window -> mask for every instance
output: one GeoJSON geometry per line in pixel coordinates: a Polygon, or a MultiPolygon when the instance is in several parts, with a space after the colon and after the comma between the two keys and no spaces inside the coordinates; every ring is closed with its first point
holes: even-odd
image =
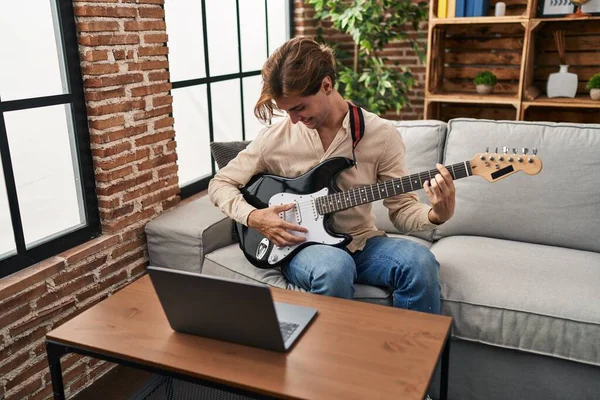
{"type": "Polygon", "coordinates": [[[199,2],[194,0],[165,0],[165,7],[167,31],[169,37],[169,57],[177,147],[181,196],[186,197],[205,189],[216,168],[210,154],[209,144],[213,141],[251,140],[264,126],[254,117],[253,109],[260,92],[261,81],[260,71],[269,54],[290,37],[292,1],[274,0],[207,0],[199,2]]]}
{"type": "Polygon", "coordinates": [[[75,26],[71,0],[32,0],[27,2],[3,2],[0,8],[0,37],[5,38],[0,65],[0,278],[100,235],[100,227],[84,100],[75,26]]]}

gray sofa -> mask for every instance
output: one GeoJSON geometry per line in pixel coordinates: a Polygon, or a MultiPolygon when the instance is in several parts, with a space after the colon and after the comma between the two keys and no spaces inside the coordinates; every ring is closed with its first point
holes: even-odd
{"type": "MultiPolygon", "coordinates": [[[[454,218],[431,232],[414,233],[406,237],[428,246],[439,261],[443,313],[453,317],[449,391],[452,400],[487,399],[600,399],[600,176],[600,125],[540,123],[463,119],[454,119],[447,124],[437,121],[417,121],[396,123],[407,147],[407,161],[411,173],[431,169],[439,161],[447,165],[471,159],[475,154],[504,146],[537,148],[544,168],[539,175],[529,176],[521,172],[492,184],[476,176],[456,181],[457,204],[454,218]]],[[[260,270],[248,263],[232,239],[230,221],[204,197],[176,208],[149,223],[146,230],[151,264],[272,285],[293,290],[302,290],[287,282],[279,270],[260,270]]],[[[357,284],[355,299],[391,305],[390,290],[357,284]]],[[[379,227],[392,236],[401,236],[388,220],[385,208],[378,202],[372,207],[379,227]]]]}

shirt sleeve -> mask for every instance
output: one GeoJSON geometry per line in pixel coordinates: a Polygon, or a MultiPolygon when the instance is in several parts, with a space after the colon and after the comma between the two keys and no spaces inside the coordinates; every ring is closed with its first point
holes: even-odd
{"type": "Polygon", "coordinates": [[[257,208],[246,202],[240,190],[243,186],[247,184],[254,175],[266,171],[263,154],[264,154],[264,130],[242,151],[232,160],[224,168],[220,169],[210,182],[208,188],[209,199],[225,214],[237,222],[247,225],[248,215],[257,208]]]}
{"type": "MultiPolygon", "coordinates": [[[[418,196],[415,192],[409,192],[384,199],[383,204],[389,211],[389,217],[394,226],[401,232],[407,233],[417,231],[421,231],[434,228],[438,225],[429,221],[428,214],[431,207],[426,204],[420,203],[418,196]]],[[[405,146],[401,136],[394,126],[390,123],[386,123],[385,134],[388,136],[379,161],[378,174],[378,181],[385,181],[402,177],[410,174],[405,164],[405,146]]]]}

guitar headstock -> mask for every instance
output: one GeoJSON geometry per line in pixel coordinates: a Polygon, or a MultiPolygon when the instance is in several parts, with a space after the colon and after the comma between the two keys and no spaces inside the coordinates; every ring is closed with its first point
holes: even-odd
{"type": "Polygon", "coordinates": [[[522,149],[522,153],[518,154],[516,148],[509,149],[505,146],[502,153],[499,153],[497,147],[495,153],[489,153],[486,148],[486,153],[478,153],[470,161],[470,165],[472,170],[472,174],[480,176],[489,181],[494,182],[511,175],[519,171],[532,175],[539,173],[542,168],[542,163],[537,154],[537,149],[534,148],[531,155],[527,148],[522,149]]]}

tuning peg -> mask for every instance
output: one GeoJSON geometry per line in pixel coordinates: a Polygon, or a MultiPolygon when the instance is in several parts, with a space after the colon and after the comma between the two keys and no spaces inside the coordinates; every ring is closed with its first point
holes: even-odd
{"type": "Polygon", "coordinates": [[[489,147],[486,147],[486,153],[489,153],[489,147]]]}
{"type": "Polygon", "coordinates": [[[528,154],[529,149],[527,148],[523,148],[522,150],[523,154],[528,154]]]}
{"type": "Polygon", "coordinates": [[[538,149],[537,148],[533,148],[532,151],[534,156],[537,155],[538,149]]]}
{"type": "Polygon", "coordinates": [[[515,154],[516,156],[517,152],[517,148],[515,147],[512,148],[513,154],[515,154]]]}
{"type": "Polygon", "coordinates": [[[498,154],[498,147],[495,148],[495,153],[498,154]]]}
{"type": "Polygon", "coordinates": [[[508,147],[504,146],[503,149],[503,153],[506,154],[508,153],[508,147]]]}

